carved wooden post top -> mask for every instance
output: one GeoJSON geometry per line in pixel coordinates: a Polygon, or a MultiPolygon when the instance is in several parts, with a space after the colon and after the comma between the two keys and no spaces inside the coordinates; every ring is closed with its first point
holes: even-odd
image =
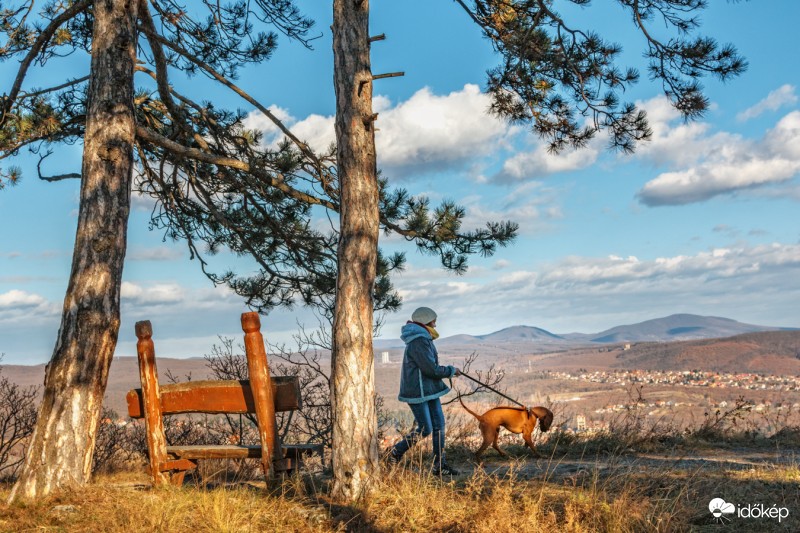
{"type": "Polygon", "coordinates": [[[152,326],[149,320],[140,321],[135,324],[135,329],[136,335],[138,339],[143,340],[150,339],[152,336],[152,326]]]}
{"type": "Polygon", "coordinates": [[[260,318],[258,312],[247,312],[241,314],[241,321],[242,327],[244,332],[248,333],[259,332],[261,327],[260,318]]]}

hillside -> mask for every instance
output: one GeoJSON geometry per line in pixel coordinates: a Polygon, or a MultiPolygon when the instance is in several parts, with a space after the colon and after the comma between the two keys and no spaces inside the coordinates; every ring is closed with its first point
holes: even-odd
{"type": "Polygon", "coordinates": [[[665,343],[646,343],[633,345],[630,350],[620,352],[612,366],[616,368],[651,370],[680,370],[695,369],[734,373],[739,372],[762,373],[777,375],[800,375],[800,331],[774,331],[770,332],[751,333],[719,339],[665,343]]]}

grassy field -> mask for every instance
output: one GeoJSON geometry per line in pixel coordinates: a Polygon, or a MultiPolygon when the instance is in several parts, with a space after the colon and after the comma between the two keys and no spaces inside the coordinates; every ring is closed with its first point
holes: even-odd
{"type": "MultiPolygon", "coordinates": [[[[473,464],[470,451],[458,445],[449,450],[450,462],[464,470],[463,475],[443,480],[432,476],[427,468],[430,460],[423,446],[399,466],[388,470],[371,493],[353,506],[342,506],[328,498],[330,477],[322,472],[297,476],[269,487],[261,480],[222,480],[215,475],[191,479],[184,487],[153,490],[142,470],[98,477],[93,484],[34,502],[0,506],[0,531],[168,531],[172,532],[321,531],[408,531],[499,532],[512,531],[627,532],[650,531],[800,531],[800,447],[794,434],[782,440],[766,439],[758,441],[729,438],[722,444],[693,438],[642,438],[635,444],[610,434],[584,439],[555,434],[540,447],[541,457],[534,458],[516,444],[508,447],[513,459],[502,459],[491,452],[482,466],[473,464]],[[730,524],[719,524],[707,507],[715,496],[740,506],[748,504],[788,509],[789,516],[783,519],[730,517],[730,524]]],[[[5,502],[10,487],[0,488],[0,498],[5,502]]]]}

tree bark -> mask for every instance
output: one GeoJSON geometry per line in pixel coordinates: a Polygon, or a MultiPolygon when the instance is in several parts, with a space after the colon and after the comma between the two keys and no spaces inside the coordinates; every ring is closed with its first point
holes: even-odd
{"type": "Polygon", "coordinates": [[[372,77],[370,65],[369,28],[369,0],[334,0],[333,43],[338,175],[341,195],[340,232],[333,342],[332,381],[333,441],[332,461],[334,474],[333,497],[352,502],[369,491],[371,481],[379,472],[372,336],[373,326],[373,287],[376,275],[379,222],[379,205],[372,105],[372,77]]]}
{"type": "Polygon", "coordinates": [[[93,43],[83,158],[79,216],[69,284],[65,297],[61,324],[53,355],[46,369],[44,394],[35,431],[27,455],[23,471],[8,500],[39,498],[67,485],[84,484],[90,480],[95,439],[109,368],[117,340],[120,318],[120,290],[126,243],[133,162],[133,147],[135,131],[133,71],[136,51],[136,0],[99,0],[94,3],[93,43]]]}

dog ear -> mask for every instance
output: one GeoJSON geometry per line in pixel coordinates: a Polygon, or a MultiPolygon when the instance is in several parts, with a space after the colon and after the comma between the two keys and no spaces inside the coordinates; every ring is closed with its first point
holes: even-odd
{"type": "Polygon", "coordinates": [[[553,413],[548,409],[544,407],[538,406],[536,407],[530,408],[534,415],[538,418],[539,422],[539,429],[543,432],[547,432],[550,428],[553,421],[553,413]]]}

